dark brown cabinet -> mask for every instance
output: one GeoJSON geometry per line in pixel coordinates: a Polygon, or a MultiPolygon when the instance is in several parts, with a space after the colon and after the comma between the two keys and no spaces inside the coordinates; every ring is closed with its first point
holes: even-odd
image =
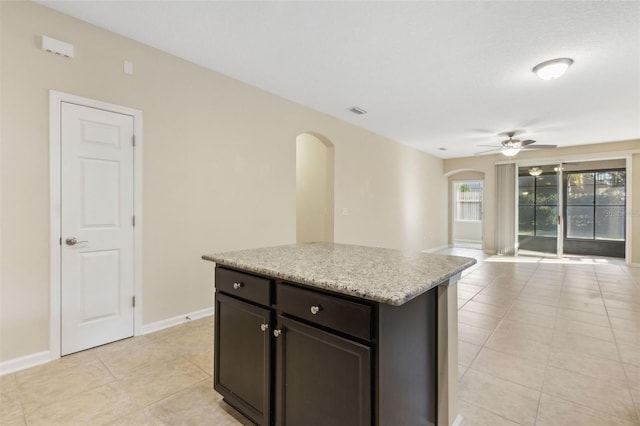
{"type": "Polygon", "coordinates": [[[214,373],[214,389],[224,396],[225,400],[257,424],[268,425],[270,421],[271,391],[271,339],[270,335],[271,311],[217,292],[216,298],[214,373]]]}
{"type": "Polygon", "coordinates": [[[431,290],[400,306],[392,306],[325,291],[299,284],[219,266],[216,270],[216,306],[215,319],[214,388],[230,404],[256,424],[268,426],[303,426],[436,425],[437,339],[437,291],[431,290]]]}
{"type": "Polygon", "coordinates": [[[366,426],[371,424],[371,348],[367,346],[285,317],[279,316],[277,324],[280,334],[276,340],[277,351],[276,388],[276,426],[295,425],[318,426],[322,425],[347,426],[366,426]]]}

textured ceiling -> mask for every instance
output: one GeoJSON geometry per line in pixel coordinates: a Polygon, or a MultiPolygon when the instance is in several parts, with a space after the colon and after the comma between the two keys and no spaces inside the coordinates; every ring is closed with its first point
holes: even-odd
{"type": "Polygon", "coordinates": [[[215,1],[95,1],[41,1],[37,2],[317,110],[442,158],[469,156],[486,149],[478,144],[499,144],[502,131],[522,130],[521,138],[537,140],[540,144],[577,145],[640,138],[640,1],[469,1],[380,2],[354,1],[277,2],[215,1]],[[555,81],[541,81],[530,71],[537,63],[557,57],[571,57],[575,62],[564,77],[555,81]],[[347,110],[356,105],[369,112],[358,117],[347,110]]]}

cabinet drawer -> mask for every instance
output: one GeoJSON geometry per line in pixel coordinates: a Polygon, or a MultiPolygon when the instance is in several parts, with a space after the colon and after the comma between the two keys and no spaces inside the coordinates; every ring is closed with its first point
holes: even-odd
{"type": "Polygon", "coordinates": [[[338,297],[325,294],[295,286],[284,284],[278,284],[278,308],[282,312],[363,339],[371,340],[371,317],[372,311],[370,306],[338,297]]]}
{"type": "Polygon", "coordinates": [[[218,290],[234,296],[268,306],[271,301],[271,280],[236,271],[223,268],[217,266],[215,274],[215,285],[218,290]]]}

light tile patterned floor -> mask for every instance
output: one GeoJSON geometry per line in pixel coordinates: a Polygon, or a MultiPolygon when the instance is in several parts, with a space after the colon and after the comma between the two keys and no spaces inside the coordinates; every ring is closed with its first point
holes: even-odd
{"type": "MultiPolygon", "coordinates": [[[[477,250],[450,249],[443,252],[479,258],[478,264],[464,274],[459,284],[459,405],[464,425],[474,426],[525,425],[640,425],[640,270],[610,260],[571,258],[566,263],[553,259],[488,257],[477,250]]],[[[125,340],[69,356],[48,364],[1,377],[0,385],[2,397],[0,424],[5,425],[234,425],[250,423],[222,401],[212,389],[213,318],[206,318],[148,335],[125,340]]]]}
{"type": "Polygon", "coordinates": [[[213,318],[209,317],[144,336],[128,339],[68,356],[47,364],[1,377],[2,399],[0,425],[187,425],[247,425],[251,424],[223,401],[212,389],[213,341],[213,318]]]}
{"type": "Polygon", "coordinates": [[[572,256],[563,260],[531,257],[488,257],[469,250],[451,249],[443,252],[478,257],[481,261],[459,281],[459,403],[464,425],[640,425],[640,268],[627,268],[622,262],[610,259],[572,256]]]}

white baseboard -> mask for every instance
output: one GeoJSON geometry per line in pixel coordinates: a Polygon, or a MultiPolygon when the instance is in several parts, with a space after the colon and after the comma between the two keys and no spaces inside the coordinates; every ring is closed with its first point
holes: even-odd
{"type": "Polygon", "coordinates": [[[214,306],[204,309],[162,320],[148,324],[142,325],[142,333],[143,335],[151,333],[188,322],[193,320],[210,316],[214,314],[214,306]]]}
{"type": "Polygon", "coordinates": [[[47,363],[53,360],[51,352],[48,350],[28,355],[2,362],[0,362],[0,376],[12,373],[39,365],[47,363]]]}
{"type": "MultiPolygon", "coordinates": [[[[12,373],[47,363],[56,359],[52,357],[51,351],[47,350],[13,359],[2,362],[0,362],[0,376],[12,373]]],[[[214,314],[214,307],[208,308],[152,323],[142,326],[142,334],[146,334],[150,333],[174,326],[182,324],[189,321],[206,317],[214,314]]]]}
{"type": "Polygon", "coordinates": [[[441,250],[446,249],[451,247],[451,245],[443,245],[441,246],[435,247],[427,249],[422,251],[422,253],[431,253],[436,252],[441,250]]]}

